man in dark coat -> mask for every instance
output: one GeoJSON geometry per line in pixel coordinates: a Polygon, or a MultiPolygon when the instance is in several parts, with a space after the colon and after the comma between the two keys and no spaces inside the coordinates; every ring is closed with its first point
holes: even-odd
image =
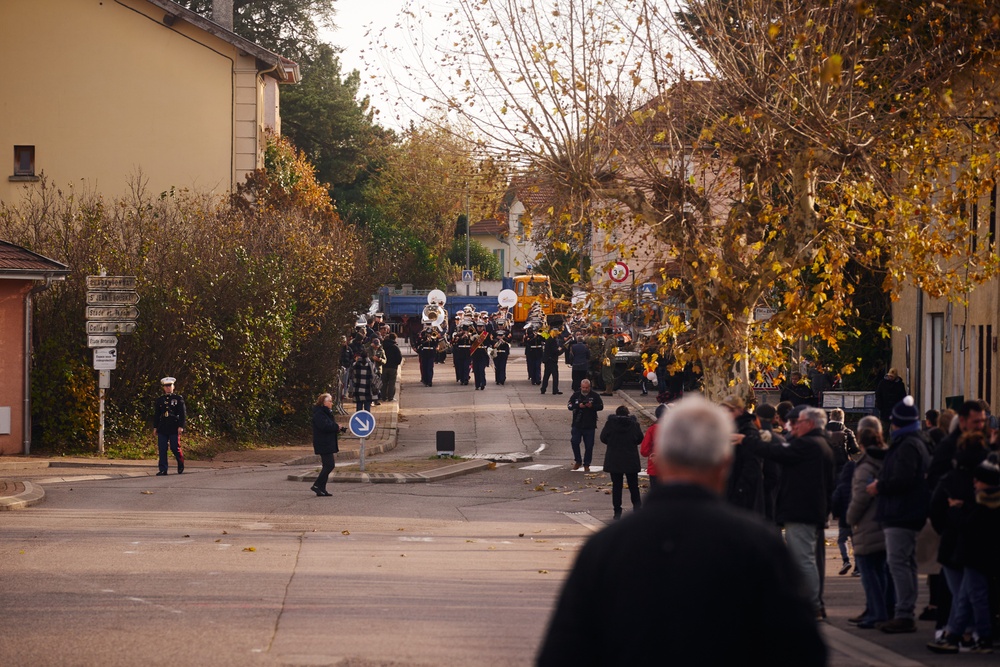
{"type": "Polygon", "coordinates": [[[916,540],[928,517],[930,494],[925,481],[930,459],[920,425],[920,417],[912,397],[907,396],[892,410],[890,418],[892,426],[890,445],[878,478],[867,486],[867,492],[877,499],[875,519],[883,526],[888,565],[896,593],[895,617],[879,626],[882,631],[890,634],[916,631],[914,616],[918,591],[917,582],[916,540]]]}
{"type": "Polygon", "coordinates": [[[569,359],[572,369],[572,391],[579,391],[580,387],[580,382],[588,377],[590,366],[590,351],[582,337],[577,337],[569,349],[569,359]]]}
{"type": "Polygon", "coordinates": [[[833,455],[825,435],[826,413],[820,408],[799,406],[787,414],[792,427],[791,437],[786,445],[737,437],[745,444],[749,444],[752,452],[763,458],[775,461],[782,466],[775,511],[776,522],[784,528],[789,551],[808,588],[809,598],[818,616],[823,614],[821,566],[825,565],[822,561],[820,536],[829,512],[829,502],[835,481],[833,455]]]}
{"type": "Polygon", "coordinates": [[[815,405],[815,394],[807,383],[803,379],[800,373],[794,371],[790,376],[789,381],[783,385],[780,395],[780,400],[790,402],[795,406],[803,405],[810,406],[815,405]]]}
{"type": "Polygon", "coordinates": [[[643,440],[643,433],[635,417],[630,414],[627,407],[623,405],[617,408],[615,414],[608,417],[600,437],[601,442],[607,445],[603,466],[604,471],[610,475],[612,482],[613,519],[620,519],[622,515],[623,482],[627,481],[634,512],[641,508],[641,498],[638,481],[638,473],[641,468],[638,447],[643,440]]]}
{"type": "Polygon", "coordinates": [[[897,404],[905,398],[907,392],[905,384],[895,368],[891,368],[877,385],[875,391],[875,397],[876,407],[886,429],[888,428],[891,411],[897,404]]]}
{"type": "Polygon", "coordinates": [[[399,367],[402,362],[402,355],[397,343],[397,338],[394,333],[390,333],[386,338],[384,348],[386,360],[383,367],[383,390],[386,400],[391,401],[396,401],[395,394],[399,367]]]}
{"type": "Polygon", "coordinates": [[[524,343],[525,353],[528,375],[532,385],[541,385],[541,369],[545,340],[533,329],[525,329],[524,343]]]}
{"type": "Polygon", "coordinates": [[[573,413],[571,429],[571,446],[574,457],[573,471],[579,469],[582,465],[586,472],[590,472],[597,421],[597,413],[603,410],[603,402],[599,394],[591,390],[591,382],[587,380],[582,380],[580,391],[573,393],[567,405],[568,409],[573,413]],[[584,450],[582,458],[580,447],[581,439],[584,444],[584,450]]]}
{"type": "Polygon", "coordinates": [[[778,534],[756,517],[724,502],[721,497],[731,460],[732,419],[722,410],[697,396],[678,401],[664,416],[656,435],[660,484],[647,495],[643,509],[604,529],[584,545],[565,583],[537,659],[537,665],[608,666],[667,664],[686,665],[792,665],[806,667],[826,665],[826,650],[807,601],[801,596],[798,575],[778,534]]]}
{"type": "Polygon", "coordinates": [[[154,409],[153,428],[156,435],[159,455],[157,476],[164,476],[168,474],[168,448],[173,453],[177,463],[177,472],[181,475],[184,471],[184,459],[180,444],[179,437],[186,426],[186,407],[183,397],[174,392],[175,377],[166,377],[161,380],[161,385],[164,392],[155,402],[154,409]]]}
{"type": "MultiPolygon", "coordinates": [[[[763,464],[761,459],[752,453],[752,447],[745,446],[737,449],[734,454],[734,458],[727,484],[725,498],[733,505],[765,515],[763,487],[763,464]]],[[[734,420],[736,432],[744,436],[744,444],[751,439],[760,440],[759,431],[755,416],[746,411],[743,399],[733,394],[724,398],[721,402],[722,407],[730,412],[734,420]]]]}

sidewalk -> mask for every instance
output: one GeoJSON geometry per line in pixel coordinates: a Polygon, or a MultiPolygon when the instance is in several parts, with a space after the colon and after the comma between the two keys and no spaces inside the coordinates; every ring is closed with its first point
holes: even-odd
{"type": "MultiPolygon", "coordinates": [[[[38,480],[31,482],[23,480],[27,472],[34,478],[41,472],[52,471],[52,477],[41,481],[68,481],[156,475],[158,465],[156,459],[134,460],[107,459],[84,457],[27,457],[13,456],[0,458],[0,511],[24,508],[42,502],[45,496],[43,485],[38,480]],[[71,475],[64,474],[67,468],[73,470],[71,475]]],[[[292,466],[319,465],[320,461],[310,444],[224,452],[207,461],[185,461],[185,473],[206,469],[280,464],[292,466]]],[[[365,456],[369,457],[393,450],[397,446],[400,386],[397,386],[397,402],[384,401],[370,410],[377,421],[374,435],[365,440],[365,456]]],[[[339,438],[340,450],[336,457],[338,461],[358,460],[360,453],[360,439],[348,431],[339,438]]],[[[349,415],[336,415],[339,424],[346,426],[354,403],[344,403],[349,415]]],[[[175,468],[171,459],[171,475],[175,468]]],[[[397,481],[387,479],[379,481],[397,481]]]]}

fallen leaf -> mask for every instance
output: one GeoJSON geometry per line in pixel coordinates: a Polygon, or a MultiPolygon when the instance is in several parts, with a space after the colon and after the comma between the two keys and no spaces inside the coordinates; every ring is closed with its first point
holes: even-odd
{"type": "Polygon", "coordinates": [[[406,554],[402,554],[399,556],[403,557],[406,557],[406,554]]]}
{"type": "Polygon", "coordinates": [[[549,573],[548,570],[538,570],[538,573],[543,574],[547,574],[549,573]]]}
{"type": "Polygon", "coordinates": [[[405,528],[398,528],[397,531],[405,531],[405,528]]]}
{"type": "Polygon", "coordinates": [[[245,547],[243,550],[243,551],[248,552],[255,552],[257,548],[253,547],[245,547]]]}
{"type": "Polygon", "coordinates": [[[350,534],[349,530],[345,530],[341,531],[342,535],[350,535],[350,534]]]}
{"type": "Polygon", "coordinates": [[[495,546],[492,546],[488,547],[488,550],[496,550],[496,548],[495,546]]]}
{"type": "Polygon", "coordinates": [[[188,534],[182,536],[185,538],[190,538],[190,535],[186,535],[188,534]]]}
{"type": "Polygon", "coordinates": [[[150,491],[146,490],[148,491],[142,491],[141,494],[146,495],[153,495],[154,492],[150,491]]]}
{"type": "Polygon", "coordinates": [[[520,533],[519,532],[518,537],[524,537],[524,533],[520,533]]]}
{"type": "Polygon", "coordinates": [[[216,539],[215,542],[216,543],[221,543],[221,537],[220,539],[216,539]]]}
{"type": "Polygon", "coordinates": [[[223,535],[228,535],[228,532],[224,530],[222,532],[223,535]]]}

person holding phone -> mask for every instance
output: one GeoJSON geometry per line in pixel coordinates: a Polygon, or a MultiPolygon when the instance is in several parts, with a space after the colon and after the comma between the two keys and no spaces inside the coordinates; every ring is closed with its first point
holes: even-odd
{"type": "Polygon", "coordinates": [[[335,467],[334,454],[339,451],[338,440],[338,434],[346,431],[346,427],[338,427],[332,411],[334,400],[330,393],[322,393],[313,408],[312,419],[314,453],[320,456],[322,464],[321,470],[311,489],[318,496],[332,496],[326,489],[329,476],[335,467]]]}

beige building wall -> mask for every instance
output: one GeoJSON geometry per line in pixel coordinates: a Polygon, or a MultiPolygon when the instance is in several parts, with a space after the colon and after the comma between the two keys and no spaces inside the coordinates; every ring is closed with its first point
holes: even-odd
{"type": "Polygon", "coordinates": [[[9,412],[9,433],[0,432],[0,456],[23,453],[24,375],[24,314],[25,296],[32,286],[30,281],[10,279],[0,279],[0,381],[0,410],[3,414],[0,423],[6,426],[6,417],[9,412]]]}
{"type": "MultiPolygon", "coordinates": [[[[993,280],[972,291],[968,296],[968,307],[944,298],[934,299],[911,286],[902,290],[899,300],[893,305],[892,366],[898,370],[921,410],[945,408],[949,397],[987,400],[994,414],[1000,414],[1000,380],[998,346],[1000,331],[1000,281],[993,280]]],[[[991,214],[990,199],[985,198],[978,204],[977,247],[982,250],[988,244],[993,253],[1000,253],[1000,245],[997,240],[997,215],[991,214]]]]}
{"type": "Polygon", "coordinates": [[[150,192],[157,193],[176,187],[223,194],[258,164],[257,145],[264,124],[254,58],[238,55],[236,47],[180,20],[170,27],[163,24],[164,11],[142,0],[94,1],[70,0],[17,0],[0,2],[0,52],[12,66],[7,68],[0,110],[0,200],[12,200],[26,184],[12,179],[14,146],[35,146],[35,174],[43,173],[58,186],[90,187],[108,195],[125,191],[129,178],[141,172],[150,192]]]}

